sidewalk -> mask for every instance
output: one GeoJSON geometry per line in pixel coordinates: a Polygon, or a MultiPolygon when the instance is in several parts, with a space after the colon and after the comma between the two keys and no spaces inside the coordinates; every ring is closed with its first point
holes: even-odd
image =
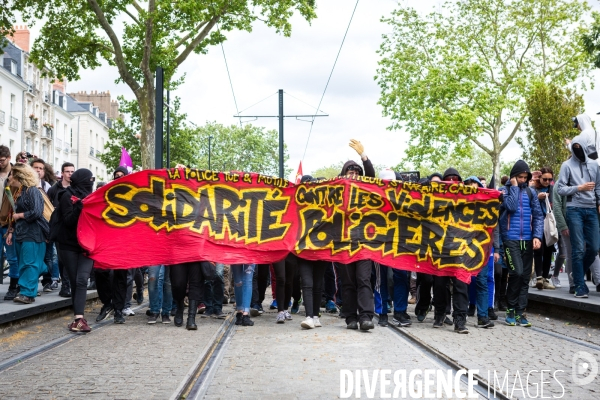
{"type": "MultiPolygon", "coordinates": [[[[62,308],[69,307],[72,303],[71,298],[65,298],[58,296],[59,290],[47,293],[43,292],[41,284],[37,287],[41,295],[37,297],[34,303],[26,305],[4,300],[4,296],[8,290],[9,284],[9,278],[5,278],[0,286],[0,325],[18,320],[62,308]]],[[[89,290],[87,293],[87,300],[94,299],[98,297],[96,290],[89,290]]]]}
{"type": "Polygon", "coordinates": [[[551,290],[539,290],[530,286],[528,296],[528,300],[547,305],[555,305],[596,314],[600,314],[600,292],[596,292],[596,286],[591,282],[586,282],[589,289],[589,298],[575,298],[573,294],[569,294],[569,281],[566,273],[561,273],[559,277],[562,287],[551,290]]]}

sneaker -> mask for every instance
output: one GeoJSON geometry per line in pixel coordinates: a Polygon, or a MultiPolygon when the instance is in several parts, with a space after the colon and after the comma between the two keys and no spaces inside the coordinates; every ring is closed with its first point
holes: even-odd
{"type": "Polygon", "coordinates": [[[5,296],[4,295],[4,300],[14,300],[17,295],[18,295],[20,291],[20,287],[18,286],[17,286],[13,288],[9,288],[5,296]]]}
{"type": "Polygon", "coordinates": [[[467,316],[472,317],[475,315],[476,308],[475,304],[470,304],[468,308],[467,315],[467,316]]]}
{"type": "Polygon", "coordinates": [[[388,315],[386,314],[380,314],[378,324],[383,327],[387,327],[388,325],[388,315]]]}
{"type": "Polygon", "coordinates": [[[514,309],[508,309],[506,313],[505,322],[507,325],[512,326],[516,326],[516,322],[515,313],[514,309]]]}
{"type": "Polygon", "coordinates": [[[262,305],[258,305],[258,309],[259,315],[262,315],[264,313],[264,309],[263,309],[262,305]]]}
{"type": "Polygon", "coordinates": [[[489,328],[494,327],[494,323],[489,320],[491,319],[487,318],[478,318],[478,321],[476,327],[481,328],[489,328]]]}
{"type": "Polygon", "coordinates": [[[397,326],[410,326],[412,323],[409,315],[405,312],[401,313],[394,313],[392,323],[397,326]]]}
{"type": "Polygon", "coordinates": [[[90,281],[87,286],[87,290],[95,290],[97,289],[96,284],[96,282],[91,280],[90,281]]]}
{"type": "Polygon", "coordinates": [[[328,313],[337,313],[338,311],[338,309],[335,303],[331,300],[329,300],[328,302],[327,300],[325,307],[325,311],[328,313]]]}
{"type": "Polygon", "coordinates": [[[536,283],[535,287],[540,290],[542,290],[544,289],[544,285],[543,278],[541,277],[537,277],[536,279],[536,283]]]}
{"type": "Polygon", "coordinates": [[[347,329],[356,330],[358,329],[358,325],[357,321],[352,321],[348,323],[347,324],[347,329]]]}
{"type": "Polygon", "coordinates": [[[211,309],[209,309],[207,308],[203,314],[200,314],[200,318],[205,318],[212,317],[214,313],[215,312],[211,309]]]}
{"type": "Polygon", "coordinates": [[[443,323],[450,326],[454,325],[453,321],[446,315],[443,322],[445,322],[443,323]]]}
{"type": "Polygon", "coordinates": [[[123,312],[119,310],[115,310],[114,315],[114,323],[117,324],[123,324],[125,323],[125,319],[123,315],[123,312]]]}
{"type": "Polygon", "coordinates": [[[488,308],[488,316],[490,320],[497,320],[498,318],[497,313],[496,315],[495,311],[493,307],[489,307],[491,308],[488,308]]]}
{"type": "Polygon", "coordinates": [[[130,307],[126,307],[128,308],[123,309],[122,314],[125,316],[135,316],[135,314],[133,310],[132,311],[130,307]]]}
{"type": "Polygon", "coordinates": [[[103,305],[96,319],[96,322],[100,322],[108,318],[113,311],[114,311],[114,308],[111,303],[107,305],[103,305]]]}
{"type": "Polygon", "coordinates": [[[53,290],[57,290],[58,288],[58,280],[57,282],[56,280],[52,282],[51,285],[51,289],[53,290]]]}
{"type": "Polygon", "coordinates": [[[418,311],[420,312],[416,313],[417,319],[419,322],[423,322],[430,311],[431,311],[432,307],[430,304],[426,311],[418,311]]]}
{"type": "Polygon", "coordinates": [[[433,328],[443,328],[445,316],[443,315],[435,315],[434,319],[433,328]]]}
{"type": "Polygon", "coordinates": [[[278,308],[277,305],[277,301],[274,299],[271,304],[270,303],[269,309],[273,310],[278,308]]]}
{"type": "Polygon", "coordinates": [[[250,314],[252,317],[256,317],[260,315],[260,313],[257,305],[255,305],[250,308],[250,314]]]}
{"type": "Polygon", "coordinates": [[[200,303],[197,308],[197,314],[204,314],[206,310],[206,305],[204,303],[200,303]]]}
{"type": "Polygon", "coordinates": [[[516,323],[521,326],[524,327],[531,327],[531,323],[528,321],[524,315],[517,315],[516,318],[516,323]]]}
{"type": "Polygon", "coordinates": [[[314,326],[317,327],[322,327],[322,325],[319,319],[320,318],[316,316],[314,317],[313,318],[314,326]]]}
{"type": "Polygon", "coordinates": [[[218,319],[225,319],[227,316],[227,314],[223,313],[220,309],[220,311],[212,312],[214,313],[210,316],[213,318],[218,319]]]}
{"type": "Polygon", "coordinates": [[[159,314],[157,313],[150,313],[152,314],[147,317],[147,323],[150,324],[155,324],[157,321],[159,317],[159,314]]]}
{"type": "Polygon", "coordinates": [[[43,292],[52,292],[52,288],[51,287],[52,283],[49,283],[43,286],[43,292]]]}
{"type": "Polygon", "coordinates": [[[315,328],[314,321],[312,317],[306,317],[306,319],[301,322],[301,327],[305,329],[311,329],[315,328]]]}
{"type": "Polygon", "coordinates": [[[229,304],[235,304],[236,302],[235,298],[233,295],[229,300],[229,304]]]}
{"type": "Polygon", "coordinates": [[[291,313],[292,314],[297,314],[299,311],[299,304],[294,304],[293,306],[292,304],[291,311],[290,309],[291,313]]]}
{"type": "Polygon", "coordinates": [[[72,332],[81,332],[86,333],[91,332],[91,328],[88,326],[87,322],[84,318],[80,318],[75,320],[68,326],[68,329],[72,332]]]}
{"type": "Polygon", "coordinates": [[[460,334],[468,334],[469,332],[469,331],[465,324],[466,321],[464,321],[461,319],[459,319],[459,321],[456,325],[455,323],[454,331],[460,334]]]}
{"type": "Polygon", "coordinates": [[[243,313],[241,312],[237,312],[236,315],[236,320],[235,325],[242,325],[242,321],[243,313]]]}
{"type": "Polygon", "coordinates": [[[552,276],[551,279],[552,283],[556,289],[562,287],[560,281],[558,277],[552,276]]]}
{"type": "Polygon", "coordinates": [[[242,320],[242,326],[253,326],[254,324],[255,323],[251,320],[249,315],[243,315],[242,320]]]}
{"type": "Polygon", "coordinates": [[[570,286],[569,290],[569,294],[575,294],[575,288],[574,286],[570,286]]]}
{"type": "Polygon", "coordinates": [[[132,296],[135,301],[136,299],[137,304],[140,305],[143,303],[143,292],[136,292],[135,294],[134,292],[132,296]]]}
{"type": "Polygon", "coordinates": [[[411,295],[410,299],[408,300],[408,304],[415,304],[416,302],[416,297],[415,297],[411,295]]]}
{"type": "Polygon", "coordinates": [[[292,320],[292,316],[286,309],[284,312],[285,319],[288,320],[292,320]]]}
{"type": "Polygon", "coordinates": [[[374,325],[372,321],[370,320],[365,320],[360,323],[360,329],[361,331],[365,331],[369,330],[374,329],[374,325]]]}
{"type": "Polygon", "coordinates": [[[15,302],[25,304],[30,304],[35,302],[35,298],[33,297],[26,296],[21,294],[19,294],[12,300],[15,302]]]}
{"type": "Polygon", "coordinates": [[[170,315],[162,315],[161,320],[162,324],[170,324],[172,322],[169,316],[170,315]]]}
{"type": "Polygon", "coordinates": [[[59,294],[60,297],[69,298],[71,297],[71,291],[70,287],[69,287],[63,283],[61,286],[61,288],[59,294]]]}
{"type": "MultiPolygon", "coordinates": [[[[574,297],[579,298],[588,298],[588,293],[584,290],[576,289],[574,295],[574,297]]],[[[16,302],[16,297],[15,300],[16,302]]]]}
{"type": "Polygon", "coordinates": [[[276,317],[276,323],[281,324],[285,323],[286,318],[285,317],[284,312],[279,312],[276,317]]]}
{"type": "Polygon", "coordinates": [[[553,290],[557,288],[549,281],[550,280],[544,278],[543,281],[543,289],[553,290]]]}

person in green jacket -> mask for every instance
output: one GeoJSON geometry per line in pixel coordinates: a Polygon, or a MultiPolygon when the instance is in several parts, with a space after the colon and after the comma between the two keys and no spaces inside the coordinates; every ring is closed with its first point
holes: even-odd
{"type": "Polygon", "coordinates": [[[571,247],[569,231],[566,221],[566,197],[559,195],[557,190],[553,190],[554,215],[556,220],[557,228],[559,232],[559,240],[558,244],[559,252],[556,258],[554,270],[552,278],[551,277],[552,283],[555,287],[562,287],[558,277],[563,263],[566,265],[566,269],[569,279],[570,294],[574,294],[575,290],[573,279],[571,275],[571,247]]]}

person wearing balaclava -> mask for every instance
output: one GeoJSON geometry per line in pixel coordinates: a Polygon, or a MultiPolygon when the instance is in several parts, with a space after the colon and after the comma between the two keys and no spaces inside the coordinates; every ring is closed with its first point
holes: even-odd
{"type": "Polygon", "coordinates": [[[71,295],[74,313],[74,320],[68,327],[71,332],[90,332],[91,329],[84,317],[84,312],[88,280],[94,264],[93,260],[88,257],[86,252],[80,245],[77,238],[77,226],[83,206],[82,201],[92,192],[95,179],[90,169],[78,169],[71,177],[71,183],[60,196],[59,205],[55,212],[59,213],[60,222],[58,229],[59,256],[64,265],[64,269],[71,285],[71,295]]]}
{"type": "MultiPolygon", "coordinates": [[[[598,156],[598,135],[594,128],[592,124],[591,118],[586,114],[581,114],[574,118],[573,117],[574,127],[582,132],[579,135],[582,141],[580,144],[582,145],[587,155],[591,160],[595,160],[599,163],[598,156]]],[[[572,140],[569,149],[570,151],[572,148],[572,140]]]]}
{"type": "Polygon", "coordinates": [[[500,233],[509,271],[506,299],[508,304],[505,321],[508,326],[520,325],[524,327],[532,326],[523,313],[527,306],[528,286],[533,264],[533,251],[540,248],[543,235],[544,216],[536,194],[528,185],[532,177],[528,164],[522,160],[518,160],[514,165],[511,171],[510,176],[503,189],[503,202],[500,209],[500,233]]]}
{"type": "Polygon", "coordinates": [[[563,163],[560,170],[559,178],[555,188],[559,195],[566,196],[566,218],[572,251],[572,273],[575,290],[574,296],[578,298],[587,298],[589,291],[585,282],[584,277],[597,255],[599,234],[598,213],[600,201],[600,172],[598,163],[591,160],[589,156],[590,147],[586,145],[588,141],[582,134],[572,140],[572,157],[563,163]]]}

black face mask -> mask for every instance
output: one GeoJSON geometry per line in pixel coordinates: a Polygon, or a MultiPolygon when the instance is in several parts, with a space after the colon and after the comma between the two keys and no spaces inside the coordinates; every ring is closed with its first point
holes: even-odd
{"type": "Polygon", "coordinates": [[[585,153],[582,147],[573,147],[573,152],[576,157],[582,162],[585,162],[585,153]]]}

